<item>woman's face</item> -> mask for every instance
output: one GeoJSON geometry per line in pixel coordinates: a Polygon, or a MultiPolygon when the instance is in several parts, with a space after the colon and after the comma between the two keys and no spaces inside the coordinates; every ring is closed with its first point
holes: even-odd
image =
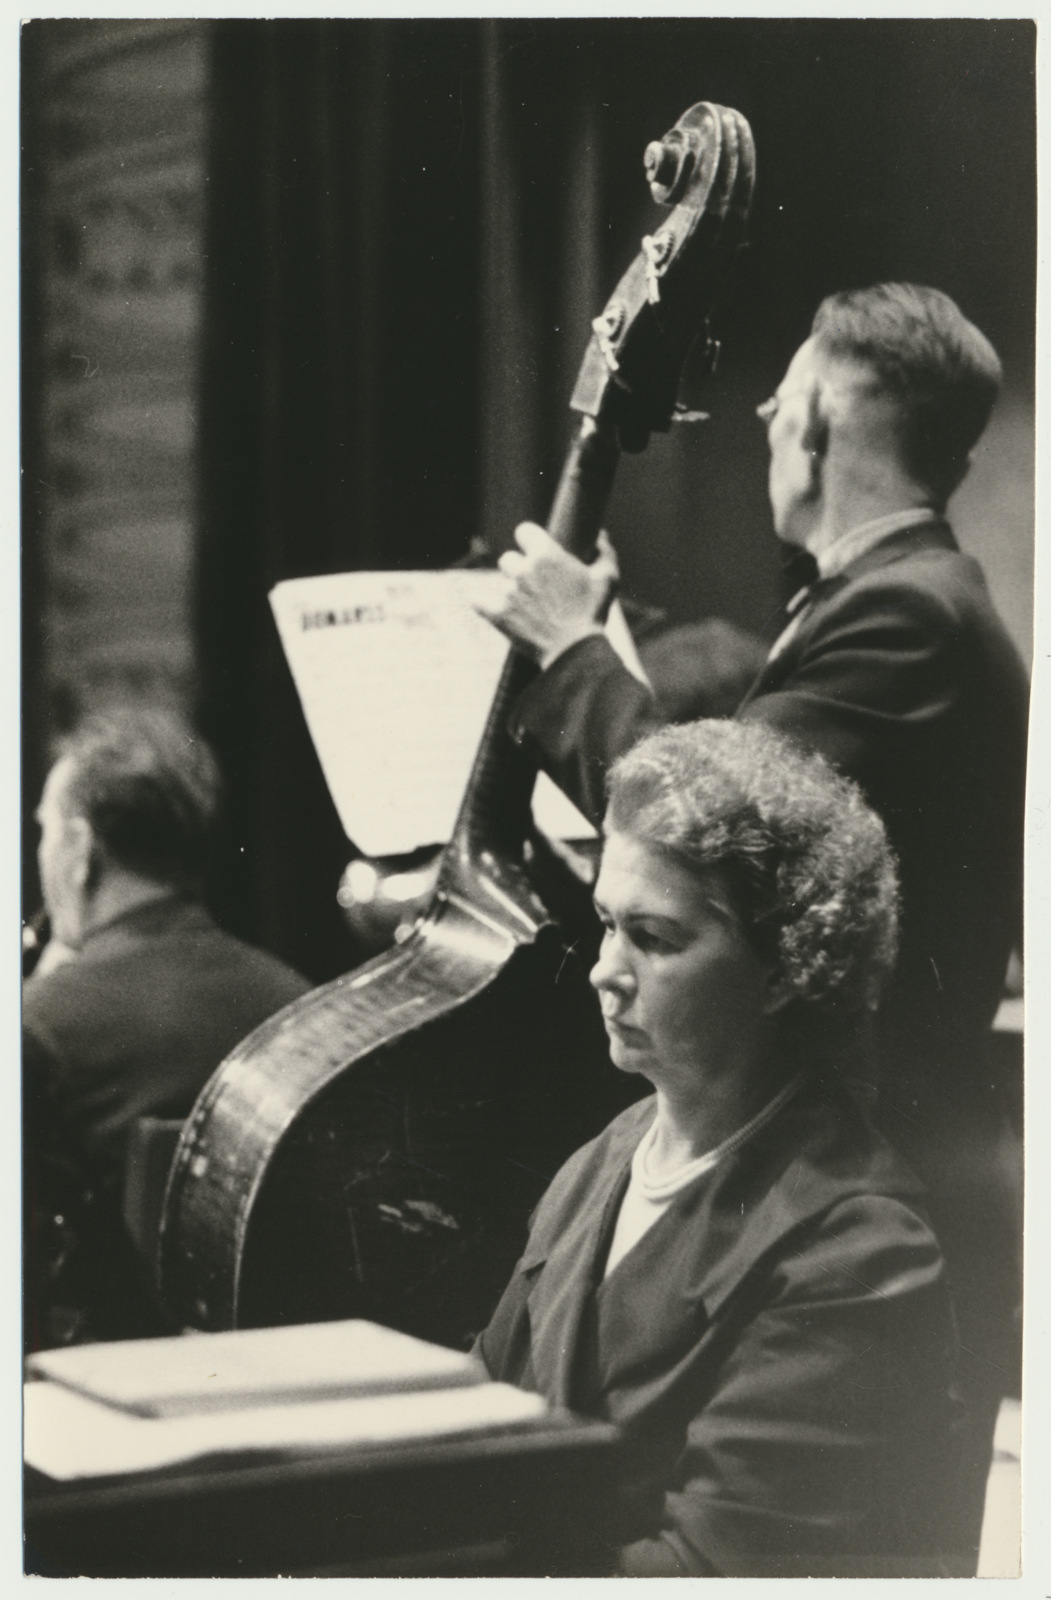
{"type": "Polygon", "coordinates": [[[638,1072],[658,1085],[744,1071],[758,1063],[776,1006],[770,966],[749,945],[717,867],[695,871],[629,835],[613,832],[606,839],[594,900],[606,934],[590,980],[599,995],[614,1064],[623,1071],[638,1072]]]}

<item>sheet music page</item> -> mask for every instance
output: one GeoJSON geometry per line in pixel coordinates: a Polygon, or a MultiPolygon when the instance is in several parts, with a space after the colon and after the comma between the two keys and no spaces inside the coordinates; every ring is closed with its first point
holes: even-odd
{"type": "Polygon", "coordinates": [[[286,581],[271,591],[272,608],[319,760],[346,834],[365,854],[379,856],[404,853],[449,839],[508,647],[501,635],[472,610],[472,600],[500,581],[497,573],[470,570],[433,573],[350,573],[286,581]]]}
{"type": "MultiPolygon", "coordinates": [[[[495,570],[453,570],[437,572],[358,572],[288,580],[277,585],[269,595],[275,620],[326,781],[347,837],[367,856],[401,855],[449,839],[509,646],[503,637],[473,610],[473,602],[505,581],[495,570]]],[[[534,813],[542,829],[558,838],[592,838],[594,829],[550,780],[541,774],[534,795],[534,813]]]]}

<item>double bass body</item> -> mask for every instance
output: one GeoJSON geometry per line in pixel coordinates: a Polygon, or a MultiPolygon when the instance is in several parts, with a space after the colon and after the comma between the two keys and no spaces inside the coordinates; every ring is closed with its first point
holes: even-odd
{"type": "Polygon", "coordinates": [[[466,896],[448,873],[430,913],[402,944],[280,1013],[242,1043],[207,1085],[185,1130],[170,1181],[162,1243],[164,1296],[183,1319],[205,1328],[363,1316],[443,1342],[462,1344],[481,1326],[520,1248],[523,1222],[560,1160],[626,1097],[605,1058],[605,1042],[594,1006],[586,1003],[586,966],[564,941],[523,877],[481,864],[466,896]]]}

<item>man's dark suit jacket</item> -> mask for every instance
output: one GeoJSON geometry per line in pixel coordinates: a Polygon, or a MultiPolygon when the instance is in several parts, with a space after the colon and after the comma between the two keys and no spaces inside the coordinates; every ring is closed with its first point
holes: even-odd
{"type": "Polygon", "coordinates": [[[172,897],[144,906],[100,929],[86,941],[77,960],[24,983],[23,1012],[27,1264],[30,1320],[53,1322],[29,1333],[32,1342],[61,1342],[64,1337],[120,1337],[154,1330],[148,1310],[134,1310],[126,1252],[118,1218],[128,1126],[139,1116],[184,1117],[215,1067],[247,1033],[310,986],[280,960],[221,931],[200,904],[172,897]]]}
{"type": "MultiPolygon", "coordinates": [[[[1002,1108],[983,1051],[1001,993],[1009,950],[1020,933],[1023,811],[1028,704],[1026,671],[992,604],[979,564],[958,550],[948,525],[938,521],[893,534],[835,577],[820,582],[788,645],[764,666],[736,715],[774,726],[819,752],[859,784],[882,817],[899,862],[903,905],[901,949],[896,975],[882,1008],[879,1116],[885,1130],[929,1185],[934,1218],[964,1299],[969,1275],[976,1290],[975,1306],[1017,1303],[1011,1195],[989,1190],[991,1156],[1002,1124],[1002,1108]]],[[[528,687],[512,712],[511,731],[597,825],[603,819],[605,774],[614,759],[661,721],[651,695],[623,667],[604,639],[595,637],[574,646],[528,687]]]]}

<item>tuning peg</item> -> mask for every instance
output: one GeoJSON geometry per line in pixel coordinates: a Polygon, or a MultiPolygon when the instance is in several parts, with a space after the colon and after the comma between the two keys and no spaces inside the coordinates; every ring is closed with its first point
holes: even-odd
{"type": "Polygon", "coordinates": [[[657,304],[660,299],[659,279],[663,269],[670,257],[675,243],[675,235],[668,229],[663,229],[655,235],[644,236],[640,244],[646,261],[645,269],[647,284],[647,293],[650,303],[657,304]]]}
{"type": "Polygon", "coordinates": [[[651,141],[644,153],[644,169],[653,199],[660,204],[671,205],[680,197],[694,168],[697,150],[695,137],[684,137],[680,128],[674,128],[660,140],[651,141]]]}
{"type": "Polygon", "coordinates": [[[619,300],[615,299],[610,301],[602,314],[593,319],[591,326],[603,355],[611,372],[618,372],[619,364],[614,348],[614,341],[624,325],[626,314],[625,306],[619,300]]]}

